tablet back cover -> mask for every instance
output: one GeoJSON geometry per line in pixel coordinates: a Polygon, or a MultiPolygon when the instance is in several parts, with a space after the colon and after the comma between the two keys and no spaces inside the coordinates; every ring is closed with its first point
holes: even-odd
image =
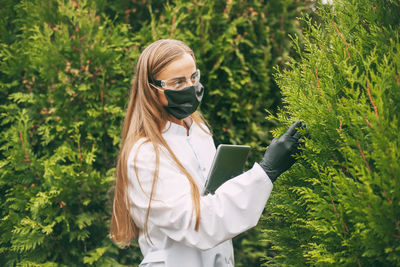
{"type": "Polygon", "coordinates": [[[250,146],[238,145],[230,145],[222,144],[218,146],[216,154],[212,165],[208,177],[205,187],[204,194],[212,193],[213,194],[218,187],[228,180],[232,178],[241,174],[243,170],[245,164],[250,150],[250,146]]]}

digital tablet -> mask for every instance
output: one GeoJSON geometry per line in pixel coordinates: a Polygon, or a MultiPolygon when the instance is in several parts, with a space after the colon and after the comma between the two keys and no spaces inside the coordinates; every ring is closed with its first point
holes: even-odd
{"type": "Polygon", "coordinates": [[[242,173],[248,156],[250,151],[250,146],[240,145],[232,145],[222,144],[217,147],[217,150],[207,178],[204,191],[204,196],[210,193],[214,194],[214,193],[218,187],[228,180],[242,173]]]}

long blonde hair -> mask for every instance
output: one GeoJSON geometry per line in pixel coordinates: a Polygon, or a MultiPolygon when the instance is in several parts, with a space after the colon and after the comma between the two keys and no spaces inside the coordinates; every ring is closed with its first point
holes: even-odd
{"type": "MultiPolygon", "coordinates": [[[[166,112],[161,103],[154,89],[150,87],[149,80],[154,78],[171,62],[181,57],[186,53],[191,55],[195,61],[194,52],[184,43],[180,41],[171,39],[163,39],[155,42],[146,47],[139,57],[135,75],[132,84],[129,102],[123,126],[121,145],[116,168],[116,175],[113,208],[110,229],[110,236],[114,242],[124,245],[129,245],[130,241],[138,235],[139,231],[130,213],[127,191],[129,182],[127,172],[127,162],[129,154],[133,146],[140,138],[144,138],[153,145],[156,157],[156,164],[144,228],[146,235],[148,235],[147,228],[148,220],[154,191],[157,183],[159,163],[159,146],[165,147],[178,167],[186,176],[190,184],[193,204],[196,217],[195,230],[198,230],[200,219],[200,194],[197,186],[193,178],[190,174],[184,167],[170,148],[162,136],[162,131],[171,115],[166,112]]],[[[197,112],[190,115],[194,122],[200,125],[205,122],[203,117],[197,112]]]]}

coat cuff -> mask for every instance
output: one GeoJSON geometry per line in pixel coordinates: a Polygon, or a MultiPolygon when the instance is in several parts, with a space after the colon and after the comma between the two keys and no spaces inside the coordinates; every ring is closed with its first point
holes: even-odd
{"type": "Polygon", "coordinates": [[[273,183],[272,181],[262,167],[256,161],[253,166],[251,170],[255,172],[255,175],[258,175],[264,177],[264,178],[268,184],[268,186],[269,186],[273,187],[273,183]]]}

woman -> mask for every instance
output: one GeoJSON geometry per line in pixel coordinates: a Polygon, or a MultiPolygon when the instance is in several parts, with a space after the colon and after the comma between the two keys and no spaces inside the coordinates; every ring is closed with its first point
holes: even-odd
{"type": "Polygon", "coordinates": [[[154,42],[143,51],[139,58],[122,133],[122,143],[117,165],[116,183],[110,232],[113,240],[121,244],[129,244],[130,240],[137,236],[144,258],[140,266],[171,266],[175,267],[226,266],[234,266],[232,238],[257,224],[273,186],[272,182],[295,162],[291,155],[297,151],[298,141],[301,136],[295,128],[303,126],[299,122],[295,124],[280,138],[272,142],[260,163],[255,163],[250,170],[226,182],[212,195],[201,195],[207,174],[216,150],[211,134],[203,118],[196,110],[202,98],[204,89],[200,82],[200,72],[197,68],[193,51],[181,41],[168,39],[154,42]]]}

